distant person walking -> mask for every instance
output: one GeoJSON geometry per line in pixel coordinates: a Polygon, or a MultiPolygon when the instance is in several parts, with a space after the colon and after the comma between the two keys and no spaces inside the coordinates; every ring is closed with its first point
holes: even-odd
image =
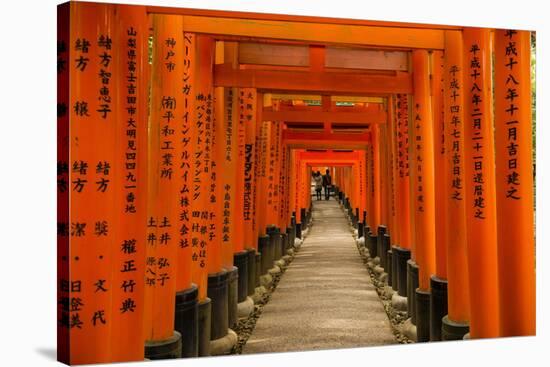
{"type": "Polygon", "coordinates": [[[323,185],[323,178],[319,170],[314,175],[314,179],[316,195],[317,200],[322,200],[322,195],[321,193],[323,185]]]}
{"type": "Polygon", "coordinates": [[[322,184],[324,188],[325,198],[327,200],[329,200],[331,191],[332,179],[330,175],[329,168],[328,170],[327,168],[326,173],[322,178],[322,184]]]}

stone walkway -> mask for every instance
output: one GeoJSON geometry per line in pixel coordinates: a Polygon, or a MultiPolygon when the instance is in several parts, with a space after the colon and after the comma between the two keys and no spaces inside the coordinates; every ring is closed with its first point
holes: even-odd
{"type": "Polygon", "coordinates": [[[397,343],[392,332],[388,318],[372,284],[367,270],[358,252],[346,219],[336,200],[313,201],[313,225],[310,232],[280,281],[269,302],[264,308],[249,339],[243,349],[243,354],[270,352],[300,351],[372,346],[397,343]]]}

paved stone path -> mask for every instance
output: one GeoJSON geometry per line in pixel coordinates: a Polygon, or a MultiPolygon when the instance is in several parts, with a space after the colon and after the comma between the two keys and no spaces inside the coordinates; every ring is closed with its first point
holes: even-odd
{"type": "Polygon", "coordinates": [[[243,349],[243,354],[269,352],[300,351],[396,344],[388,318],[372,284],[367,270],[358,252],[343,211],[339,207],[337,201],[333,199],[327,201],[313,201],[313,225],[301,248],[281,279],[269,302],[264,308],[249,339],[243,349]]]}

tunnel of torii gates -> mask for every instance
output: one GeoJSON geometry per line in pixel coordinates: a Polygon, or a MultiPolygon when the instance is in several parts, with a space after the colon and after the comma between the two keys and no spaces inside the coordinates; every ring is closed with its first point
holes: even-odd
{"type": "Polygon", "coordinates": [[[530,62],[530,31],[521,31],[172,8],[70,2],[58,7],[58,336],[60,360],[76,364],[210,355],[218,342],[232,333],[231,327],[251,309],[250,303],[270,280],[275,264],[290,251],[311,219],[311,167],[327,167],[332,173],[336,197],[349,213],[366,248],[392,276],[391,285],[406,302],[419,341],[535,335],[535,267],[530,62]]]}

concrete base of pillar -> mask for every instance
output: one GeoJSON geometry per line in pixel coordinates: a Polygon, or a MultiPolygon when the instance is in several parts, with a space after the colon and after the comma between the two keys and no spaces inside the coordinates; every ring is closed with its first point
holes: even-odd
{"type": "Polygon", "coordinates": [[[210,348],[211,326],[211,301],[209,298],[205,298],[205,300],[199,302],[199,323],[198,327],[199,331],[199,356],[210,356],[210,348]]]}
{"type": "Polygon", "coordinates": [[[260,286],[255,288],[255,292],[251,297],[254,303],[255,304],[259,303],[262,299],[264,295],[267,291],[265,287],[264,286],[260,286]]]}
{"type": "Polygon", "coordinates": [[[400,296],[397,292],[395,292],[392,297],[392,306],[395,310],[400,311],[406,312],[407,310],[407,297],[400,296]]]}
{"type": "Polygon", "coordinates": [[[229,326],[228,320],[229,310],[229,272],[223,269],[222,271],[208,275],[208,284],[207,295],[211,302],[211,340],[224,337],[229,326]]]}
{"type": "Polygon", "coordinates": [[[182,338],[182,358],[197,357],[198,355],[198,301],[198,288],[194,285],[190,286],[192,287],[176,293],[175,312],[175,330],[181,334],[182,338]]]}
{"type": "Polygon", "coordinates": [[[419,284],[418,271],[418,267],[414,260],[410,259],[407,262],[407,290],[408,310],[408,314],[412,319],[412,323],[416,325],[416,294],[415,290],[418,288],[419,284]]]}
{"type": "Polygon", "coordinates": [[[270,269],[268,271],[268,275],[269,273],[272,277],[281,273],[281,268],[274,264],[274,266],[270,269]]]}
{"type": "Polygon", "coordinates": [[[237,314],[239,319],[243,318],[247,318],[254,310],[254,302],[252,298],[250,297],[246,297],[246,299],[242,302],[238,303],[237,308],[237,314]]]}
{"type": "Polygon", "coordinates": [[[469,340],[471,339],[469,331],[468,333],[464,335],[463,340],[469,340]]]}
{"type": "Polygon", "coordinates": [[[452,321],[448,317],[446,314],[442,319],[441,339],[445,341],[448,340],[461,340],[465,339],[465,335],[469,334],[469,325],[452,321]]]}
{"type": "Polygon", "coordinates": [[[182,338],[180,333],[174,330],[173,336],[169,339],[158,341],[145,341],[145,358],[151,360],[173,359],[177,358],[181,358],[182,354],[182,338]]]}
{"type": "Polygon", "coordinates": [[[382,290],[382,293],[385,298],[390,299],[392,298],[394,293],[395,293],[391,286],[387,285],[385,285],[382,290]]]}
{"type": "Polygon", "coordinates": [[[260,278],[260,285],[267,289],[271,286],[273,279],[271,275],[272,274],[266,273],[268,274],[261,275],[260,278]]]}
{"type": "Polygon", "coordinates": [[[294,247],[297,251],[300,248],[303,242],[303,240],[299,238],[296,238],[295,240],[294,247]]]}
{"type": "Polygon", "coordinates": [[[417,339],[417,334],[416,327],[417,326],[412,323],[411,318],[409,318],[402,324],[402,328],[401,330],[402,334],[412,341],[416,341],[417,339]]]}
{"type": "Polygon", "coordinates": [[[447,280],[439,278],[432,274],[430,281],[431,294],[430,299],[430,341],[438,341],[442,340],[441,332],[442,330],[442,319],[448,312],[448,307],[447,280]]]}
{"type": "Polygon", "coordinates": [[[361,237],[357,239],[357,244],[362,247],[366,246],[365,245],[365,238],[363,237],[361,237]]]}
{"type": "Polygon", "coordinates": [[[233,265],[233,270],[229,271],[228,282],[228,324],[229,328],[233,327],[237,324],[238,320],[237,312],[238,304],[238,268],[233,265]]]}
{"type": "Polygon", "coordinates": [[[238,341],[238,337],[236,333],[232,329],[228,329],[227,333],[224,337],[210,341],[210,355],[214,356],[225,355],[229,354],[238,341]]]}
{"type": "Polygon", "coordinates": [[[417,337],[417,342],[426,342],[430,341],[430,291],[425,291],[418,288],[416,290],[416,315],[417,337]]]}

